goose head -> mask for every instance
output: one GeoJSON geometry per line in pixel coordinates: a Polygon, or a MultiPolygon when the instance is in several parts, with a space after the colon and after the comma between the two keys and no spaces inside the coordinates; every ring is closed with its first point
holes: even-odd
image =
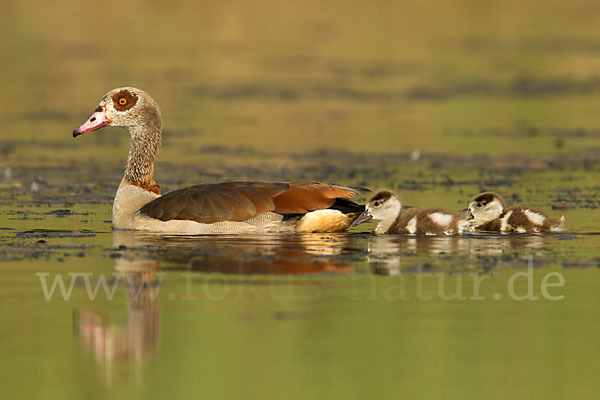
{"type": "Polygon", "coordinates": [[[472,225],[478,226],[499,218],[503,214],[505,205],[501,196],[493,192],[484,192],[474,197],[471,201],[468,208],[468,219],[472,225]]]}
{"type": "Polygon", "coordinates": [[[144,128],[152,131],[161,130],[161,118],[160,109],[157,103],[143,90],[131,87],[121,87],[109,91],[100,101],[96,109],[86,122],[73,131],[73,137],[100,129],[106,126],[110,126],[123,127],[128,129],[132,132],[144,128]]]}
{"type": "Polygon", "coordinates": [[[389,191],[379,191],[369,200],[365,207],[365,211],[354,221],[354,225],[366,222],[372,219],[390,223],[390,224],[395,221],[400,213],[402,207],[400,201],[396,195],[389,191]]]}

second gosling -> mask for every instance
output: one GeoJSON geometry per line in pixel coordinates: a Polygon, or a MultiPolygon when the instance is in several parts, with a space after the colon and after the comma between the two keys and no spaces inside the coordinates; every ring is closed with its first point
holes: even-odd
{"type": "Polygon", "coordinates": [[[558,220],[553,219],[536,210],[521,206],[506,207],[504,201],[501,196],[493,192],[484,192],[474,197],[471,201],[468,208],[468,225],[467,230],[471,232],[506,233],[537,233],[562,232],[564,228],[565,219],[564,215],[558,220]]]}

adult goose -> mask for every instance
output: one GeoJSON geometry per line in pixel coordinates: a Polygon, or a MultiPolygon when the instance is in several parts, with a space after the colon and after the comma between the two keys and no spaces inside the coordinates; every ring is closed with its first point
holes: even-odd
{"type": "Polygon", "coordinates": [[[85,123],[73,131],[73,137],[108,126],[124,127],[130,132],[130,146],[126,169],[113,203],[112,224],[115,229],[143,230],[187,234],[237,234],[259,232],[330,232],[341,231],[348,227],[365,208],[349,200],[364,189],[319,182],[266,183],[262,182],[230,182],[198,185],[174,191],[161,196],[161,190],[154,180],[154,160],[161,142],[162,130],[161,113],[158,105],[145,91],[132,87],[123,87],[109,91],[101,100],[97,108],[85,123]]]}

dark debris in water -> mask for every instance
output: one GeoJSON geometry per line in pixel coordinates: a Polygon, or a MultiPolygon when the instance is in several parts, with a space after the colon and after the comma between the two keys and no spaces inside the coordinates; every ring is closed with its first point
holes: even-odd
{"type": "MultiPolygon", "coordinates": [[[[365,273],[365,268],[376,275],[419,274],[452,274],[490,273],[504,269],[525,269],[528,264],[527,257],[534,256],[534,268],[557,266],[574,269],[600,267],[600,258],[583,255],[565,259],[565,247],[555,245],[563,239],[580,240],[587,236],[579,234],[535,235],[479,235],[448,237],[375,236],[370,234],[343,235],[277,236],[262,238],[213,237],[165,237],[158,235],[141,235],[127,244],[102,249],[103,257],[113,268],[123,261],[132,267],[137,260],[144,271],[151,265],[166,272],[174,271],[231,275],[249,275],[257,277],[234,282],[241,285],[286,284],[300,285],[309,284],[327,285],[348,284],[329,278],[365,273]],[[301,279],[285,280],[280,282],[263,280],[266,275],[284,275],[312,277],[310,283],[301,279]]],[[[86,244],[69,244],[68,239],[95,236],[93,231],[31,230],[17,233],[14,240],[2,238],[4,245],[0,252],[0,261],[43,260],[65,261],[69,258],[86,258],[92,248],[86,244]],[[22,240],[30,240],[29,245],[22,240]]],[[[281,319],[293,319],[298,316],[285,316],[281,319]]],[[[568,246],[576,246],[578,242],[574,242],[568,246]]]]}
{"type": "MultiPolygon", "coordinates": [[[[258,164],[252,161],[246,163],[212,163],[209,171],[204,164],[194,165],[158,162],[157,169],[160,173],[160,184],[165,192],[200,183],[239,180],[285,181],[304,180],[317,180],[337,182],[376,189],[385,188],[400,191],[422,191],[437,188],[462,188],[466,186],[482,189],[498,188],[507,196],[516,195],[527,200],[522,192],[508,191],[508,189],[517,186],[531,173],[560,173],[568,176],[579,173],[600,172],[600,151],[591,151],[578,155],[557,154],[537,157],[522,155],[509,155],[490,158],[484,155],[466,156],[422,153],[416,162],[409,153],[367,154],[356,152],[323,150],[300,154],[278,154],[248,147],[222,146],[205,146],[197,150],[199,157],[220,157],[224,154],[230,157],[277,160],[280,167],[276,168],[269,164],[258,164]]],[[[24,182],[36,181],[43,185],[38,193],[32,195],[26,185],[0,191],[0,205],[21,206],[33,204],[39,206],[60,207],[40,214],[61,217],[88,214],[75,212],[70,208],[76,204],[103,204],[110,206],[123,172],[121,163],[102,164],[72,161],[68,166],[13,168],[14,178],[24,182]]],[[[567,208],[597,208],[600,197],[591,196],[589,192],[574,192],[555,195],[550,204],[567,201],[567,208]]],[[[38,218],[38,211],[20,210],[7,212],[18,216],[38,218]]],[[[464,197],[469,198],[473,193],[466,193],[464,197]]]]}
{"type": "Polygon", "coordinates": [[[564,268],[571,269],[579,269],[596,268],[600,268],[600,260],[591,261],[579,260],[573,260],[571,261],[563,261],[562,264],[564,268]]]}
{"type": "MultiPolygon", "coordinates": [[[[376,190],[384,187],[413,194],[457,192],[465,199],[465,204],[456,204],[456,209],[464,208],[473,192],[483,189],[499,190],[511,203],[523,203],[538,207],[541,197],[543,206],[558,210],[595,209],[600,206],[600,187],[596,183],[571,185],[579,173],[600,173],[600,152],[590,150],[584,154],[558,154],[539,156],[512,155],[493,157],[482,155],[468,156],[422,153],[417,159],[408,152],[391,152],[383,154],[325,150],[293,155],[248,147],[230,146],[204,146],[198,150],[198,157],[229,157],[241,160],[247,157],[276,161],[271,163],[239,162],[235,165],[228,163],[214,163],[207,170],[207,163],[185,164],[159,162],[160,182],[165,192],[198,183],[237,180],[287,181],[294,180],[322,180],[367,187],[376,190]],[[569,182],[569,189],[553,187],[541,191],[530,177],[548,172],[553,179],[562,179],[569,182]],[[531,205],[532,198],[539,202],[531,205]]],[[[132,254],[134,258],[155,260],[174,268],[185,269],[190,258],[201,256],[205,260],[191,265],[196,273],[219,272],[226,274],[288,275],[297,274],[324,276],[354,274],[367,264],[378,265],[372,269],[390,274],[390,267],[400,261],[400,272],[415,272],[420,266],[431,271],[490,271],[508,266],[524,268],[525,264],[521,258],[524,253],[538,251],[547,256],[539,258],[539,265],[560,264],[565,256],[556,253],[554,246],[538,245],[536,238],[513,237],[509,238],[463,238],[466,250],[458,245],[438,246],[436,240],[416,240],[414,247],[402,239],[391,254],[375,255],[365,244],[370,241],[376,243],[385,241],[368,234],[357,234],[332,238],[320,234],[316,245],[297,245],[297,238],[257,246],[255,242],[241,246],[238,239],[225,238],[179,239],[167,238],[144,244],[112,248],[107,245],[102,254],[105,263],[116,263],[132,254]]],[[[109,212],[115,190],[122,176],[122,163],[73,162],[47,167],[13,168],[13,178],[23,182],[40,181],[40,192],[31,194],[25,185],[0,191],[0,205],[9,206],[9,211],[0,211],[6,216],[55,220],[89,213],[72,211],[75,204],[101,204],[109,212]]],[[[13,233],[8,220],[0,252],[0,260],[52,257],[66,259],[65,252],[76,258],[89,253],[87,248],[67,245],[55,246],[57,239],[96,237],[95,231],[49,230],[38,229],[13,233]]],[[[546,130],[520,126],[518,135],[551,135],[546,130]]],[[[561,242],[579,240],[580,236],[566,234],[552,237],[561,242]]],[[[566,265],[594,265],[594,261],[585,256],[566,265]]],[[[592,130],[581,134],[595,135],[592,130]]],[[[100,218],[89,212],[90,218],[100,218]]]]}
{"type": "Polygon", "coordinates": [[[97,235],[92,231],[85,230],[77,231],[55,230],[50,230],[36,229],[17,233],[15,237],[21,238],[25,238],[29,239],[34,238],[72,238],[89,237],[93,237],[97,235]]]}
{"type": "Polygon", "coordinates": [[[45,239],[40,239],[28,245],[20,243],[12,243],[0,249],[0,262],[31,260],[36,260],[40,259],[49,260],[53,259],[62,262],[67,258],[72,257],[82,258],[86,257],[86,253],[91,248],[85,244],[79,245],[49,245],[45,239]]]}
{"type": "MultiPolygon", "coordinates": [[[[47,215],[54,215],[59,217],[63,217],[72,215],[74,214],[71,210],[65,209],[57,209],[59,210],[55,210],[45,213],[47,215]]],[[[89,215],[89,213],[77,213],[80,215],[89,215]]]]}

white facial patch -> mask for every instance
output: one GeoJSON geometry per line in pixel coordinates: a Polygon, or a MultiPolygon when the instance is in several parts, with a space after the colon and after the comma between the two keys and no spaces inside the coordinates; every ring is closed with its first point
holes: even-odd
{"type": "Polygon", "coordinates": [[[536,225],[543,225],[546,218],[546,217],[534,211],[525,208],[524,213],[531,222],[536,225]]]}
{"type": "Polygon", "coordinates": [[[428,216],[433,222],[440,226],[446,227],[451,223],[453,219],[453,215],[437,212],[429,215],[428,216]]]}
{"type": "Polygon", "coordinates": [[[388,222],[393,223],[400,213],[401,209],[401,204],[395,197],[391,197],[383,203],[380,207],[376,207],[372,204],[368,204],[366,208],[367,208],[373,219],[388,222]]]}
{"type": "Polygon", "coordinates": [[[380,221],[375,230],[375,234],[383,234],[387,233],[397,218],[401,211],[401,204],[396,197],[392,196],[381,205],[379,207],[375,207],[371,202],[366,207],[374,220],[380,221]]]}
{"type": "Polygon", "coordinates": [[[470,212],[471,212],[474,218],[470,224],[475,227],[481,225],[499,218],[503,214],[504,208],[502,202],[495,198],[490,202],[483,207],[477,207],[477,204],[473,202],[469,205],[470,212]]]}
{"type": "Polygon", "coordinates": [[[487,206],[485,206],[486,213],[489,217],[489,220],[495,219],[499,217],[502,213],[504,211],[502,203],[496,199],[492,200],[487,206]]]}
{"type": "Polygon", "coordinates": [[[409,220],[406,227],[409,233],[411,234],[415,234],[417,230],[417,217],[413,217],[413,218],[409,220]]]}

